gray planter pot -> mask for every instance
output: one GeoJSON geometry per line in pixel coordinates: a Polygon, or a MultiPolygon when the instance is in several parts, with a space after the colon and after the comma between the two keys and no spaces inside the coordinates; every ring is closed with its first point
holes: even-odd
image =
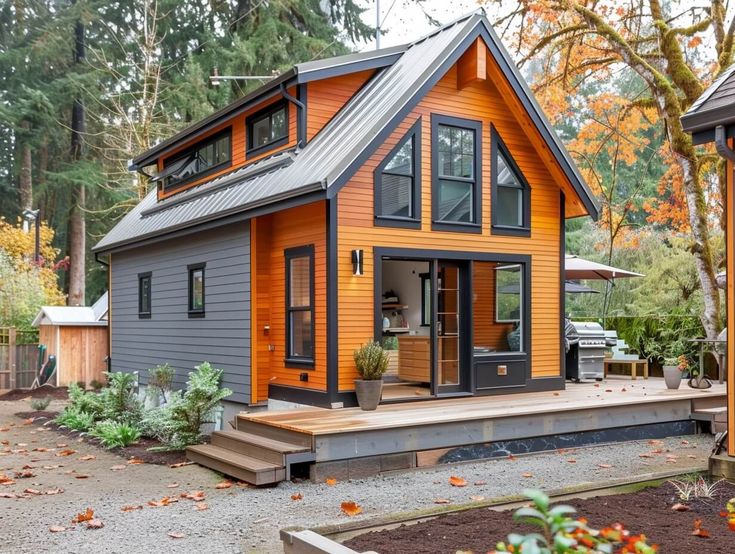
{"type": "Polygon", "coordinates": [[[678,389],[680,386],[682,378],[682,373],[677,366],[663,366],[663,373],[666,385],[668,389],[678,389]]]}
{"type": "Polygon", "coordinates": [[[359,406],[365,411],[372,411],[376,409],[381,399],[383,382],[382,380],[355,380],[355,389],[359,406]]]}

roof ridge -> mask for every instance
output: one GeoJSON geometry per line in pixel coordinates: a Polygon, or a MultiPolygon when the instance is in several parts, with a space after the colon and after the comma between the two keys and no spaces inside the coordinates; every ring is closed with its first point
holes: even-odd
{"type": "Polygon", "coordinates": [[[484,17],[486,17],[486,13],[483,7],[478,7],[478,8],[444,24],[438,27],[432,31],[406,44],[407,48],[410,48],[427,40],[435,36],[440,33],[445,31],[470,18],[477,15],[484,17]]]}

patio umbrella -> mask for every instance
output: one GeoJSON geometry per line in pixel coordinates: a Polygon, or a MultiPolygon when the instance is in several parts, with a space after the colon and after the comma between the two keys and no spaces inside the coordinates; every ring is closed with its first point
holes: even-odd
{"type": "Polygon", "coordinates": [[[573,255],[567,255],[565,261],[565,275],[567,279],[577,280],[586,279],[612,281],[619,278],[639,277],[643,277],[644,275],[584,259],[573,255]]]}

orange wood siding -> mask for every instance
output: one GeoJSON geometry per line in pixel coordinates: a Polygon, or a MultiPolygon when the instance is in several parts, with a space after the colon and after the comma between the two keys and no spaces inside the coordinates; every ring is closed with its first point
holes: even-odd
{"type": "Polygon", "coordinates": [[[490,346],[502,351],[505,347],[507,334],[513,330],[513,324],[505,323],[499,323],[495,321],[496,315],[496,278],[495,265],[487,262],[474,263],[472,272],[473,338],[474,345],[481,346],[490,346]]]}
{"type": "Polygon", "coordinates": [[[457,89],[457,67],[453,67],[408,116],[339,193],[338,210],[339,352],[339,390],[352,390],[356,376],[352,357],[354,349],[373,337],[374,312],[373,299],[373,246],[481,252],[512,253],[530,255],[532,259],[532,377],[558,376],[560,369],[560,196],[560,171],[550,172],[548,165],[540,160],[545,148],[536,132],[531,130],[529,117],[510,108],[505,95],[496,86],[503,78],[492,71],[497,68],[488,55],[488,80],[469,83],[461,90],[457,89]],[[431,112],[482,121],[482,233],[441,232],[431,230],[431,112]],[[421,200],[422,226],[420,230],[379,227],[373,225],[373,169],[420,116],[422,120],[421,200]],[[498,236],[490,233],[490,123],[495,126],[531,186],[531,237],[498,236]],[[352,276],[350,257],[351,249],[364,249],[364,276],[352,276]]]}
{"type": "Polygon", "coordinates": [[[327,215],[325,202],[316,202],[268,215],[256,219],[255,252],[257,272],[256,279],[255,323],[253,327],[253,334],[256,339],[258,400],[268,399],[268,383],[326,390],[326,279],[326,227],[327,215]],[[286,352],[285,319],[285,249],[314,244],[315,358],[315,369],[291,368],[285,366],[284,359],[286,352]],[[309,373],[309,382],[299,382],[299,375],[303,372],[309,373]],[[269,334],[264,331],[265,326],[270,326],[269,334]],[[269,351],[269,345],[273,345],[275,350],[269,351]]]}
{"type": "Polygon", "coordinates": [[[50,344],[47,351],[48,355],[53,354],[57,356],[58,368],[58,386],[67,386],[72,383],[83,382],[88,385],[93,380],[104,382],[104,373],[107,369],[104,359],[109,355],[108,336],[108,328],[101,326],[40,326],[50,328],[49,333],[55,333],[58,328],[58,341],[53,352],[50,344]]]}
{"type": "Polygon", "coordinates": [[[307,84],[307,140],[311,140],[374,74],[374,70],[366,70],[350,74],[311,82],[307,84]]]}
{"type": "MultiPolygon", "coordinates": [[[[161,186],[158,192],[159,200],[166,198],[220,176],[263,158],[285,149],[294,147],[296,143],[297,131],[296,127],[297,115],[297,107],[289,102],[288,108],[289,124],[289,139],[286,144],[254,156],[246,156],[246,131],[247,119],[253,114],[282,99],[281,95],[259,103],[245,112],[232,118],[193,140],[187,142],[158,160],[159,171],[163,169],[166,160],[176,156],[176,154],[231,126],[232,130],[232,165],[214,173],[194,181],[174,190],[164,193],[161,186]]],[[[293,87],[287,92],[295,97],[297,88],[293,87]]]]}

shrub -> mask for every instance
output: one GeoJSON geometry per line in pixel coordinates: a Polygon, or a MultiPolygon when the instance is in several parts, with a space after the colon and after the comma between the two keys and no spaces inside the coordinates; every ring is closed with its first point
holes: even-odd
{"type": "Polygon", "coordinates": [[[90,413],[82,411],[77,411],[68,406],[55,418],[54,422],[63,427],[78,431],[89,431],[95,424],[95,417],[90,413]]]}
{"type": "Polygon", "coordinates": [[[372,342],[363,345],[355,351],[354,358],[357,370],[363,380],[380,380],[388,368],[389,362],[389,358],[386,352],[378,342],[372,342]]]}
{"type": "Polygon", "coordinates": [[[101,419],[109,420],[118,422],[137,423],[140,421],[142,414],[142,406],[136,395],[136,377],[133,373],[117,372],[112,373],[107,373],[108,386],[101,391],[98,396],[102,407],[101,419]]]}
{"type": "Polygon", "coordinates": [[[160,394],[164,402],[167,402],[166,393],[171,391],[175,370],[170,364],[166,363],[164,364],[160,364],[152,368],[148,369],[148,387],[160,394]]]}
{"type": "Polygon", "coordinates": [[[213,368],[207,361],[195,367],[196,371],[189,373],[185,392],[178,391],[170,395],[169,402],[164,406],[150,410],[144,415],[142,426],[144,433],[164,443],[163,449],[178,450],[200,442],[202,425],[213,422],[213,413],[219,402],[233,393],[230,389],[219,387],[223,370],[213,368]]]}
{"type": "Polygon", "coordinates": [[[124,447],[136,442],[141,437],[141,432],[139,428],[129,423],[106,420],[100,422],[90,431],[90,435],[99,439],[103,446],[107,448],[124,447]]]}
{"type": "Polygon", "coordinates": [[[526,535],[512,534],[508,535],[508,544],[501,542],[496,545],[496,552],[524,552],[540,554],[564,554],[595,553],[610,554],[614,552],[626,552],[632,554],[655,554],[658,548],[648,545],[644,535],[631,535],[620,523],[598,530],[589,528],[584,518],[574,519],[569,515],[576,512],[572,506],[558,505],[551,508],[549,498],[543,492],[536,490],[525,490],[524,495],[532,500],[532,506],[520,508],[514,514],[514,519],[540,528],[540,533],[531,533],[526,535]]]}
{"type": "Polygon", "coordinates": [[[90,381],[90,386],[94,391],[99,392],[105,385],[104,383],[96,379],[94,379],[90,381]]]}
{"type": "Polygon", "coordinates": [[[68,388],[68,393],[69,403],[64,411],[83,412],[92,415],[96,420],[101,418],[104,407],[100,399],[99,395],[86,392],[73,382],[68,388]]]}
{"type": "Polygon", "coordinates": [[[49,405],[51,401],[51,397],[47,397],[43,398],[37,398],[31,399],[30,404],[31,408],[35,411],[44,411],[49,405]]]}

